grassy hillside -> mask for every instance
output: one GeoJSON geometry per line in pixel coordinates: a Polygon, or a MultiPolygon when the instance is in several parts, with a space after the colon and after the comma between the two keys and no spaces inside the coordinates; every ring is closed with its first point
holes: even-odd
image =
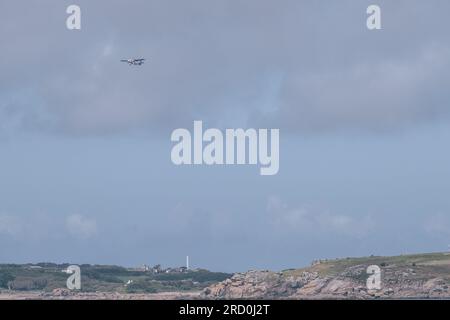
{"type": "Polygon", "coordinates": [[[323,260],[313,266],[306,268],[291,270],[287,270],[283,272],[286,276],[292,275],[294,276],[302,273],[303,271],[316,272],[321,276],[336,276],[348,269],[354,266],[363,265],[367,266],[372,265],[377,265],[386,270],[412,270],[416,279],[426,279],[436,277],[450,280],[450,253],[428,253],[424,254],[417,254],[394,256],[387,257],[383,256],[376,256],[352,258],[347,258],[331,260],[323,260]]]}

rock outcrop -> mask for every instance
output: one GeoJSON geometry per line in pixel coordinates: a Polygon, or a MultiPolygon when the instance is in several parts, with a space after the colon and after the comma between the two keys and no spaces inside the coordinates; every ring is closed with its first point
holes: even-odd
{"type": "Polygon", "coordinates": [[[427,262],[420,264],[410,263],[408,259],[399,263],[396,259],[389,263],[381,263],[381,290],[369,290],[366,284],[367,279],[370,275],[366,271],[368,266],[376,262],[373,258],[362,264],[354,264],[362,261],[344,260],[338,260],[317,264],[313,264],[310,268],[280,272],[260,271],[251,271],[244,273],[237,273],[231,278],[207,288],[202,292],[202,297],[206,299],[352,299],[372,299],[431,298],[435,299],[450,298],[450,261],[443,260],[427,262]]]}

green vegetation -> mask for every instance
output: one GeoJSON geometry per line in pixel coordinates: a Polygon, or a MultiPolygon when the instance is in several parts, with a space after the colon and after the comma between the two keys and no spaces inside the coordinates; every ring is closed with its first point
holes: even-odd
{"type": "Polygon", "coordinates": [[[413,270],[416,278],[446,274],[450,279],[450,253],[427,253],[425,254],[416,254],[393,256],[391,257],[377,256],[322,260],[321,262],[311,267],[307,268],[292,270],[287,270],[283,273],[288,276],[299,274],[304,271],[317,272],[321,276],[335,276],[343,272],[350,267],[361,265],[367,266],[372,265],[377,265],[383,268],[387,272],[401,268],[408,268],[413,270]]]}
{"type": "MultiPolygon", "coordinates": [[[[147,271],[130,270],[119,266],[89,265],[81,265],[82,291],[89,292],[93,292],[97,291],[106,292],[152,293],[174,291],[185,291],[200,290],[212,284],[226,279],[232,276],[231,274],[201,270],[185,272],[159,273],[154,273],[147,271]]],[[[8,264],[0,265],[0,289],[10,289],[20,291],[51,291],[57,288],[65,288],[68,275],[63,272],[70,264],[39,263],[37,264],[18,265],[8,264]]]]}
{"type": "Polygon", "coordinates": [[[132,283],[126,287],[126,292],[133,293],[141,292],[150,293],[166,291],[185,291],[200,290],[214,283],[219,282],[231,277],[231,274],[216,272],[212,272],[205,270],[194,271],[196,272],[175,273],[171,273],[149,274],[148,276],[135,278],[132,283]]]}
{"type": "Polygon", "coordinates": [[[0,273],[0,288],[8,288],[8,284],[9,282],[14,280],[14,278],[11,274],[7,272],[2,272],[4,273],[0,273]]]}

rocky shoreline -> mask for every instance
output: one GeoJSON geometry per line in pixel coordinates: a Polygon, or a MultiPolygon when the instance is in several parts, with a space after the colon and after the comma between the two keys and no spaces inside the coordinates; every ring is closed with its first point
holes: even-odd
{"type": "Polygon", "coordinates": [[[253,271],[236,274],[231,278],[205,289],[202,293],[202,297],[206,299],[378,299],[450,299],[450,285],[449,280],[440,277],[422,278],[411,268],[407,270],[400,270],[395,266],[385,268],[383,273],[384,279],[382,288],[378,290],[369,290],[366,285],[366,265],[358,265],[349,268],[335,276],[322,276],[316,271],[304,271],[297,274],[291,274],[287,272],[253,271]]]}
{"type": "Polygon", "coordinates": [[[65,289],[56,289],[51,292],[46,292],[34,291],[30,292],[10,291],[6,291],[0,292],[0,300],[184,300],[199,299],[201,292],[170,292],[133,294],[113,292],[78,292],[65,289]]]}

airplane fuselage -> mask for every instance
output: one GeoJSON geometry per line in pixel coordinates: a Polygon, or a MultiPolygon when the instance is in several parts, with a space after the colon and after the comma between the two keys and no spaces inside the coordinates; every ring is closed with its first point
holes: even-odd
{"type": "Polygon", "coordinates": [[[126,60],[121,60],[121,62],[126,62],[130,65],[134,65],[139,66],[144,64],[145,59],[128,59],[126,60]]]}

